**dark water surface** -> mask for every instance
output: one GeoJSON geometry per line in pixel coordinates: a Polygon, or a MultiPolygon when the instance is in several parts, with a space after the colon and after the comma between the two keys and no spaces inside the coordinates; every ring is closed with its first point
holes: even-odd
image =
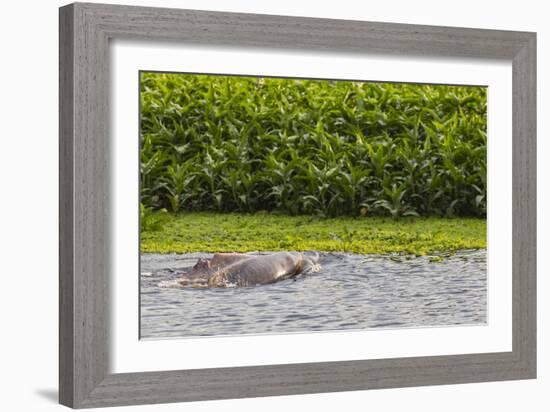
{"type": "Polygon", "coordinates": [[[156,338],[298,332],[392,327],[391,328],[480,324],[486,322],[486,250],[460,251],[440,261],[427,257],[397,257],[338,253],[322,254],[320,262],[322,271],[267,285],[247,287],[204,289],[165,287],[172,285],[180,272],[194,265],[199,257],[211,257],[211,254],[194,253],[179,255],[142,254],[141,259],[141,338],[156,338]]]}

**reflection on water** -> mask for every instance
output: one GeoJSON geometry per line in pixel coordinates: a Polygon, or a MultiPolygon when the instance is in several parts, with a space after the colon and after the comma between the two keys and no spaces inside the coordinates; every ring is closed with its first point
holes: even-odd
{"type": "Polygon", "coordinates": [[[478,324],[486,322],[486,250],[462,251],[440,261],[426,257],[397,257],[336,253],[324,254],[321,258],[322,271],[268,285],[223,289],[164,288],[158,285],[178,279],[178,273],[193,266],[199,257],[210,257],[211,255],[196,253],[180,255],[143,254],[141,258],[141,338],[156,338],[319,331],[392,327],[390,328],[478,324]]]}

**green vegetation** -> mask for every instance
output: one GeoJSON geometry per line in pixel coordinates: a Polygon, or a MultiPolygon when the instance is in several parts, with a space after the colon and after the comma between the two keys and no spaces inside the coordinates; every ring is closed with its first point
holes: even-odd
{"type": "Polygon", "coordinates": [[[382,253],[434,254],[486,247],[486,113],[486,89],[482,87],[441,86],[172,74],[141,73],[141,248],[143,252],[186,252],[306,250],[382,253]]]}
{"type": "Polygon", "coordinates": [[[347,217],[329,218],[321,218],[310,216],[293,216],[259,213],[254,215],[231,213],[227,214],[200,212],[175,214],[159,212],[147,212],[147,218],[157,222],[162,221],[161,225],[143,231],[141,235],[141,252],[167,253],[172,252],[183,253],[199,251],[210,252],[233,251],[237,252],[260,251],[295,250],[339,251],[359,253],[399,253],[420,255],[451,252],[460,249],[486,248],[486,223],[485,219],[467,218],[419,218],[409,217],[398,220],[380,217],[360,218],[347,217]]]}
{"type": "MultiPolygon", "coordinates": [[[[482,87],[441,86],[194,75],[143,73],[141,79],[141,201],[146,209],[180,211],[251,212],[265,211],[294,215],[340,216],[486,216],[486,89],[482,87]]],[[[483,243],[478,236],[453,238],[452,233],[469,233],[483,223],[467,220],[464,229],[457,221],[421,220],[396,222],[346,219],[339,221],[318,221],[311,228],[324,230],[317,239],[312,233],[292,229],[291,246],[310,249],[319,244],[324,251],[340,247],[339,240],[329,238],[329,230],[347,239],[339,222],[357,231],[348,243],[353,251],[424,251],[440,245],[444,248],[477,247],[483,243]],[[401,225],[411,225],[414,231],[400,230],[401,225]],[[392,226],[391,237],[384,228],[392,226]]],[[[261,229],[251,226],[247,237],[237,239],[243,232],[229,235],[214,223],[202,222],[212,240],[184,231],[198,228],[187,218],[236,219],[203,214],[178,216],[176,228],[182,230],[181,239],[172,231],[161,235],[172,236],[165,242],[149,233],[144,234],[144,250],[189,250],[216,249],[228,240],[226,249],[282,248],[278,235],[265,236],[263,221],[271,218],[263,214],[261,229]]],[[[288,230],[276,224],[271,230],[288,230]]],[[[238,229],[228,223],[227,230],[238,229]]]]}

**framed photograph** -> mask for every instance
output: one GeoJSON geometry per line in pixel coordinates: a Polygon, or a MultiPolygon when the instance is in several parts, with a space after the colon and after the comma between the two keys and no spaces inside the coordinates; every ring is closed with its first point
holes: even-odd
{"type": "Polygon", "coordinates": [[[75,408],[267,396],[536,378],[536,33],[77,3],[60,8],[60,403],[75,408]]]}

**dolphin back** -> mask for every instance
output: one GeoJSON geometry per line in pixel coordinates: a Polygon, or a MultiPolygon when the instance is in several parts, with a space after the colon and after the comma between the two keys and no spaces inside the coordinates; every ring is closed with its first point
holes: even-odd
{"type": "Polygon", "coordinates": [[[291,277],[301,272],[303,265],[303,258],[300,253],[282,252],[278,252],[273,254],[256,256],[252,258],[236,262],[223,268],[209,279],[208,286],[212,287],[235,286],[245,286],[266,284],[291,277]]]}

